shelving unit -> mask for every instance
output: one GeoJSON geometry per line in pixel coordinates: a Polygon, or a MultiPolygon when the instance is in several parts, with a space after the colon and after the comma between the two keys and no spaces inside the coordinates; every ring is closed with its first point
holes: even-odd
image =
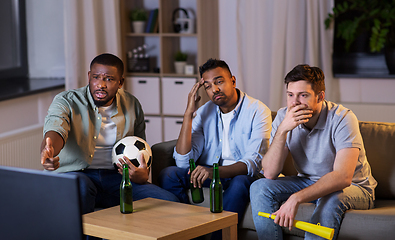
{"type": "MultiPolygon", "coordinates": [[[[121,0],[120,13],[121,18],[123,61],[127,64],[127,52],[132,50],[143,44],[147,45],[147,52],[150,57],[150,72],[127,72],[126,77],[125,88],[137,97],[141,103],[146,116],[147,130],[147,142],[151,145],[158,142],[176,139],[178,136],[190,89],[199,78],[198,67],[211,58],[219,58],[218,0],[121,0]],[[159,33],[132,33],[131,24],[128,17],[129,11],[136,8],[142,8],[148,11],[158,8],[159,33]],[[194,33],[174,33],[172,18],[174,10],[178,8],[182,8],[188,11],[189,18],[194,19],[194,33]],[[184,74],[176,74],[174,67],[174,54],[180,50],[188,53],[187,64],[194,66],[194,74],[190,75],[184,74]]],[[[202,88],[199,93],[202,98],[201,105],[208,100],[206,94],[202,88]]],[[[178,12],[175,16],[184,16],[182,12],[178,12]]]]}

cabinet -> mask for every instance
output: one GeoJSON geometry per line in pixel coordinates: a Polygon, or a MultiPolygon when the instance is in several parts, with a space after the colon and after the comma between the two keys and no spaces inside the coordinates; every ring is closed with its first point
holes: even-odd
{"type": "MultiPolygon", "coordinates": [[[[147,142],[151,145],[161,141],[165,141],[177,138],[181,127],[183,114],[186,106],[188,94],[193,85],[200,77],[197,68],[210,58],[219,58],[218,37],[219,33],[218,22],[218,0],[121,0],[120,8],[121,24],[122,58],[126,66],[128,62],[127,53],[141,46],[146,45],[145,53],[148,54],[149,64],[148,72],[126,72],[125,89],[137,97],[141,103],[146,116],[147,130],[147,142]],[[153,10],[158,9],[158,31],[153,33],[133,33],[129,15],[130,9],[142,8],[146,10],[148,14],[153,10]],[[193,74],[176,74],[174,64],[174,57],[177,51],[188,53],[187,64],[193,67],[193,74]],[[186,17],[183,11],[175,10],[179,8],[186,9],[189,18],[188,23],[192,24],[190,31],[179,33],[175,32],[173,20],[186,17]]],[[[209,100],[202,87],[198,92],[202,99],[201,104],[209,100]]]]}
{"type": "Polygon", "coordinates": [[[159,77],[134,76],[132,77],[126,77],[126,90],[134,95],[140,102],[143,108],[145,115],[160,115],[160,81],[159,77]]]}
{"type": "Polygon", "coordinates": [[[196,82],[196,78],[184,78],[162,77],[162,111],[164,115],[175,115],[181,116],[183,115],[187,105],[188,94],[196,82]]]}

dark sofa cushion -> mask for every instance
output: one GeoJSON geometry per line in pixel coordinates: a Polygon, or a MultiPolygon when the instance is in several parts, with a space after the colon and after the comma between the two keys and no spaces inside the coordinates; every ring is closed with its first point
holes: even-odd
{"type": "MultiPolygon", "coordinates": [[[[395,234],[395,209],[394,205],[395,193],[395,123],[368,122],[360,121],[359,123],[361,132],[363,139],[368,161],[371,167],[373,175],[378,182],[376,189],[376,195],[375,208],[370,210],[351,210],[347,212],[343,220],[339,235],[339,239],[392,239],[395,234]]],[[[152,177],[153,183],[157,184],[157,178],[162,168],[176,164],[172,156],[176,140],[156,144],[151,147],[153,152],[152,177]]],[[[253,232],[255,228],[252,218],[250,205],[249,205],[242,221],[239,225],[246,231],[251,231],[253,237],[247,239],[257,239],[256,233],[253,232]]],[[[304,221],[308,221],[312,215],[315,205],[310,203],[300,204],[296,219],[304,221]]],[[[286,175],[295,175],[296,171],[292,163],[291,155],[289,154],[282,172],[286,175]]],[[[284,230],[287,234],[284,239],[302,239],[304,232],[294,228],[289,236],[289,230],[284,230]]],[[[206,190],[205,197],[209,200],[208,190],[206,190]]],[[[272,112],[273,119],[276,113],[272,112]]]]}
{"type": "Polygon", "coordinates": [[[176,166],[175,161],[173,157],[173,151],[176,144],[177,140],[170,140],[172,141],[163,142],[155,144],[151,147],[153,159],[152,158],[151,173],[152,179],[152,183],[158,185],[158,178],[161,171],[163,169],[169,166],[176,166]]]}
{"type": "Polygon", "coordinates": [[[377,180],[378,184],[375,190],[376,199],[395,199],[395,123],[368,122],[360,121],[359,123],[368,161],[371,167],[373,177],[377,180]]]}

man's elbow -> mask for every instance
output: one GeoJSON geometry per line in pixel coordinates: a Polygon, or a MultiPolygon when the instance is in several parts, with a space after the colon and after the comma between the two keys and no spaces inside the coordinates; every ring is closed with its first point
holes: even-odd
{"type": "Polygon", "coordinates": [[[280,172],[276,172],[280,170],[277,169],[272,167],[273,166],[267,165],[262,163],[262,168],[263,174],[265,178],[274,180],[278,177],[279,173],[280,172]]]}
{"type": "Polygon", "coordinates": [[[345,176],[340,183],[341,190],[342,189],[349,187],[352,183],[352,176],[350,177],[345,176]]]}
{"type": "Polygon", "coordinates": [[[263,174],[265,178],[273,180],[277,179],[278,175],[279,174],[274,174],[269,172],[265,172],[264,170],[264,174],[263,174]]]}
{"type": "Polygon", "coordinates": [[[180,168],[189,168],[189,162],[182,161],[178,160],[175,160],[176,166],[180,168]]]}

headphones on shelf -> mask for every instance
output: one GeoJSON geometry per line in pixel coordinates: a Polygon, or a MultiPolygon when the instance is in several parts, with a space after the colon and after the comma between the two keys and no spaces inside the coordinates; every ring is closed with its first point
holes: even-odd
{"type": "Polygon", "coordinates": [[[183,8],[176,8],[173,12],[172,18],[173,28],[175,33],[185,32],[186,31],[190,28],[189,23],[189,21],[182,21],[181,18],[175,19],[176,13],[180,11],[184,12],[184,15],[185,13],[187,19],[189,19],[189,16],[187,11],[183,8]]]}

